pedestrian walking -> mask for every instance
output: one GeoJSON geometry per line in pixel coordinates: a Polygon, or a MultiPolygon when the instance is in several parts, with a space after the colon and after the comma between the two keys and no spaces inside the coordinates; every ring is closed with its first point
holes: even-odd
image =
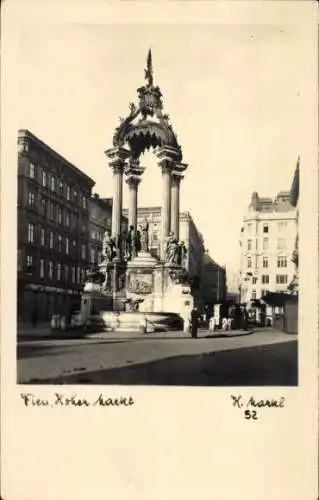
{"type": "Polygon", "coordinates": [[[215,320],[214,316],[212,316],[209,321],[209,331],[212,332],[215,330],[216,323],[215,320]]]}
{"type": "Polygon", "coordinates": [[[191,334],[192,338],[197,338],[198,330],[199,323],[198,312],[196,307],[194,307],[191,313],[191,334]]]}
{"type": "Polygon", "coordinates": [[[31,316],[31,323],[34,328],[38,327],[37,326],[38,321],[39,317],[38,319],[38,314],[37,309],[33,309],[31,316]]]}

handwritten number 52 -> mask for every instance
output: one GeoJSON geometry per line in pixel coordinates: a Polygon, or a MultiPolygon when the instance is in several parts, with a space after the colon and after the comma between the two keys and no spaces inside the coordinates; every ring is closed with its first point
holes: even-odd
{"type": "Polygon", "coordinates": [[[258,416],[257,418],[257,412],[253,410],[254,411],[246,410],[245,411],[245,417],[246,419],[250,419],[257,420],[258,416]]]}

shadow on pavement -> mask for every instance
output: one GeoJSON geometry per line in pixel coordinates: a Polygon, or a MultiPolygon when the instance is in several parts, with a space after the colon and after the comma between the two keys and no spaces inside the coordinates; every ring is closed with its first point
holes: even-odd
{"type": "Polygon", "coordinates": [[[218,351],[196,355],[187,355],[168,358],[151,362],[113,369],[101,369],[97,371],[61,376],[55,379],[39,380],[31,380],[26,383],[47,384],[106,384],[129,385],[214,386],[294,386],[298,385],[298,350],[297,341],[223,351],[218,351]]]}

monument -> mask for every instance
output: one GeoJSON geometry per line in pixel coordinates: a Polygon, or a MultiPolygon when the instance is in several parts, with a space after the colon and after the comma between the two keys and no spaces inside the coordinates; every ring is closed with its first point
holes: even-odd
{"type": "Polygon", "coordinates": [[[182,160],[182,151],[169,120],[169,116],[163,113],[162,93],[159,87],[154,85],[151,49],[149,49],[145,74],[146,84],[137,90],[138,104],[130,103],[128,116],[120,119],[120,123],[113,136],[113,147],[105,151],[113,176],[113,204],[111,233],[107,231],[104,236],[102,253],[103,259],[97,271],[91,274],[85,286],[82,299],[87,307],[93,297],[104,298],[104,309],[111,308],[117,313],[117,324],[122,320],[120,311],[126,308],[152,318],[178,315],[183,318],[188,315],[193,306],[189,276],[184,266],[186,247],[179,239],[180,186],[187,166],[182,160]],[[161,230],[160,258],[153,257],[149,251],[149,225],[147,219],[137,228],[138,189],[145,168],[140,165],[140,158],[143,152],[152,149],[157,158],[162,180],[161,230]],[[128,209],[129,227],[128,234],[124,234],[121,229],[124,178],[129,190],[129,205],[128,209]],[[112,306],[108,306],[107,297],[112,297],[112,306]]]}

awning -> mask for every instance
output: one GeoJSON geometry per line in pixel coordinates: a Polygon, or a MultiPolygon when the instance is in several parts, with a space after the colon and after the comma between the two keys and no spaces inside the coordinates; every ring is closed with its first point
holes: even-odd
{"type": "Polygon", "coordinates": [[[274,292],[269,292],[263,296],[262,299],[266,304],[273,306],[283,307],[285,304],[290,303],[298,303],[298,295],[293,295],[288,293],[282,292],[284,293],[274,292]]]}

